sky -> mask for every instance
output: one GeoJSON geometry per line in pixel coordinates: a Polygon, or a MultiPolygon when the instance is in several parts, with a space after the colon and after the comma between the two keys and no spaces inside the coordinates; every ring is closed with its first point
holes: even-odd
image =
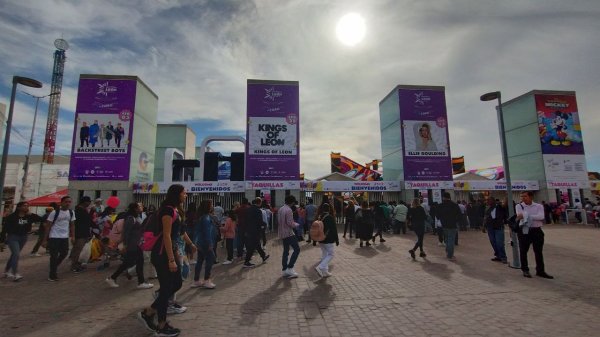
{"type": "MultiPolygon", "coordinates": [[[[18,88],[35,95],[48,95],[51,81],[55,38],[68,40],[58,128],[57,155],[70,154],[79,74],[136,75],[159,96],[158,123],[186,123],[195,131],[198,145],[208,135],[245,136],[246,79],[300,81],[300,132],[301,170],[309,180],[328,174],[330,169],[329,152],[339,152],[361,163],[381,158],[378,103],[398,84],[445,86],[451,150],[453,156],[464,155],[467,169],[501,165],[501,158],[497,122],[493,103],[479,101],[480,94],[500,90],[505,101],[535,89],[576,91],[589,171],[600,171],[600,121],[598,117],[600,85],[600,0],[504,0],[372,0],[368,1],[258,0],[195,0],[63,1],[3,0],[0,5],[0,101],[8,106],[13,74],[34,78],[45,84],[42,89],[18,88]],[[353,47],[341,43],[336,36],[336,24],[343,15],[353,12],[363,17],[366,27],[365,38],[353,47]]],[[[33,120],[35,99],[19,92],[16,98],[10,153],[26,153],[33,120]]],[[[48,98],[40,100],[32,154],[42,154],[48,98]]],[[[211,146],[218,151],[243,151],[242,144],[216,143],[211,146]]]]}

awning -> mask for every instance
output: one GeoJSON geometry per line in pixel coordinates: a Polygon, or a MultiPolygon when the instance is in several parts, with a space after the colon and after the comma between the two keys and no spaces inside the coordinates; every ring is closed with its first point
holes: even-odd
{"type": "Polygon", "coordinates": [[[64,189],[53,193],[35,198],[27,201],[30,207],[31,206],[49,206],[51,202],[56,202],[58,205],[60,202],[62,197],[67,196],[68,194],[68,189],[64,189]]]}

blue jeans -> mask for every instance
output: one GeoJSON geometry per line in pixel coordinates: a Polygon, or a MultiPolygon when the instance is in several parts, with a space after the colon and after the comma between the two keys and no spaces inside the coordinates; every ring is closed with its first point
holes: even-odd
{"type": "Polygon", "coordinates": [[[203,247],[199,246],[198,249],[198,255],[195,267],[194,280],[199,282],[202,266],[205,261],[205,267],[204,280],[210,279],[212,266],[213,266],[215,259],[214,253],[212,249],[208,249],[208,247],[203,247]]]}
{"type": "Polygon", "coordinates": [[[457,233],[457,229],[446,229],[445,227],[444,231],[446,239],[446,246],[447,258],[452,258],[454,255],[454,251],[455,241],[457,233]]]}
{"type": "Polygon", "coordinates": [[[493,229],[489,227],[487,232],[490,242],[494,251],[495,256],[503,261],[507,260],[504,243],[504,229],[493,229]]]}
{"type": "Polygon", "coordinates": [[[299,246],[297,237],[295,235],[286,238],[282,240],[283,242],[282,270],[284,271],[288,269],[292,269],[298,257],[300,252],[300,248],[299,246]],[[289,249],[291,245],[293,252],[291,256],[288,263],[289,249]]]}
{"type": "Polygon", "coordinates": [[[13,274],[16,274],[18,269],[18,262],[20,253],[25,244],[27,240],[27,235],[20,235],[10,234],[7,236],[6,243],[11,251],[11,255],[7,262],[5,269],[5,272],[8,272],[11,268],[13,274]]]}

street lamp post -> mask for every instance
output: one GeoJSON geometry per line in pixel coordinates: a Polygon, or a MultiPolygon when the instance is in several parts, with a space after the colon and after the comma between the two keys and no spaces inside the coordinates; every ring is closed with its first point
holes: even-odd
{"type": "Polygon", "coordinates": [[[1,162],[0,167],[0,216],[4,211],[4,202],[3,198],[4,182],[6,174],[6,169],[9,149],[10,135],[11,128],[16,90],[17,84],[19,84],[30,87],[35,88],[42,88],[42,83],[36,80],[29,78],[18,76],[13,76],[11,98],[9,108],[9,112],[7,118],[7,122],[4,143],[1,162]]]}
{"type": "Polygon", "coordinates": [[[36,99],[36,103],[35,108],[33,123],[30,139],[27,156],[25,161],[23,171],[24,169],[24,174],[22,180],[22,184],[20,200],[23,201],[25,200],[25,190],[28,176],[28,172],[31,153],[33,142],[34,132],[36,123],[39,100],[42,98],[53,96],[59,94],[58,92],[51,93],[47,95],[43,96],[37,96],[30,94],[26,92],[22,92],[36,99]]]}
{"type": "MultiPolygon", "coordinates": [[[[508,216],[509,218],[513,216],[515,211],[513,204],[512,186],[509,165],[506,142],[501,98],[501,94],[500,90],[495,92],[490,92],[485,94],[480,97],[480,101],[491,101],[497,99],[498,103],[497,111],[497,115],[499,127],[502,154],[502,158],[507,189],[507,196],[508,216]]],[[[513,257],[512,263],[509,263],[509,267],[514,268],[520,268],[520,261],[518,237],[516,233],[510,230],[511,236],[511,242],[513,257]]]]}

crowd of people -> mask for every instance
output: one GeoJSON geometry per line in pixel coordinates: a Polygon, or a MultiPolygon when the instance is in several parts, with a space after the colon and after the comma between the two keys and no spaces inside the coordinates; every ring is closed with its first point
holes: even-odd
{"type": "MultiPolygon", "coordinates": [[[[4,270],[4,276],[15,281],[23,279],[18,269],[19,255],[35,223],[40,223],[37,240],[30,254],[37,258],[40,247],[45,247],[49,257],[48,282],[59,281],[58,266],[68,257],[72,273],[84,273],[90,261],[100,261],[96,270],[105,270],[112,262],[121,263],[105,281],[110,288],[119,288],[118,278],[124,274],[129,280],[136,276],[139,290],[155,288],[144,276],[157,279],[160,288],[154,292],[154,301],[136,315],[141,323],[157,336],[176,336],[181,332],[167,322],[167,314],[182,314],[188,309],[176,301],[176,294],[193,270],[193,280],[189,287],[211,290],[217,287],[211,275],[212,267],[218,262],[217,249],[219,244],[227,250],[222,265],[231,265],[236,257],[244,268],[252,268],[269,260],[270,256],[266,250],[267,233],[275,231],[283,246],[281,261],[282,278],[291,279],[299,277],[294,268],[300,254],[300,242],[321,246],[321,259],[314,269],[321,278],[332,277],[329,266],[335,255],[335,249],[340,243],[337,225],[343,223],[342,238],[357,239],[359,250],[385,241],[384,234],[406,235],[409,229],[416,235],[415,245],[407,252],[413,260],[427,257],[424,247],[425,234],[429,232],[436,236],[439,246],[445,246],[447,260],[456,261],[454,251],[458,241],[458,232],[468,228],[483,229],[487,234],[494,254],[491,261],[507,263],[504,234],[508,216],[506,204],[490,197],[485,202],[455,203],[447,192],[443,194],[442,202],[429,204],[416,197],[409,205],[402,201],[382,202],[350,199],[345,203],[325,197],[317,207],[309,197],[306,204],[298,202],[293,195],[286,196],[284,205],[276,209],[260,198],[233,203],[228,211],[219,203],[205,198],[197,207],[193,202],[186,205],[187,195],[183,185],[174,184],[168,190],[164,200],[158,208],[151,205],[146,208],[139,202],[130,203],[123,212],[117,213],[115,208],[103,205],[103,201],[83,196],[73,209],[71,197],[64,196],[60,203],[50,206],[43,217],[30,213],[27,202],[18,203],[14,212],[4,218],[0,241],[9,246],[11,253],[4,270]],[[256,261],[255,251],[260,260],[256,261]]],[[[515,209],[520,226],[518,232],[522,276],[531,277],[526,257],[531,245],[535,254],[537,276],[551,279],[544,269],[543,252],[544,237],[542,229],[547,214],[543,205],[533,202],[531,193],[525,191],[515,209]]]]}

